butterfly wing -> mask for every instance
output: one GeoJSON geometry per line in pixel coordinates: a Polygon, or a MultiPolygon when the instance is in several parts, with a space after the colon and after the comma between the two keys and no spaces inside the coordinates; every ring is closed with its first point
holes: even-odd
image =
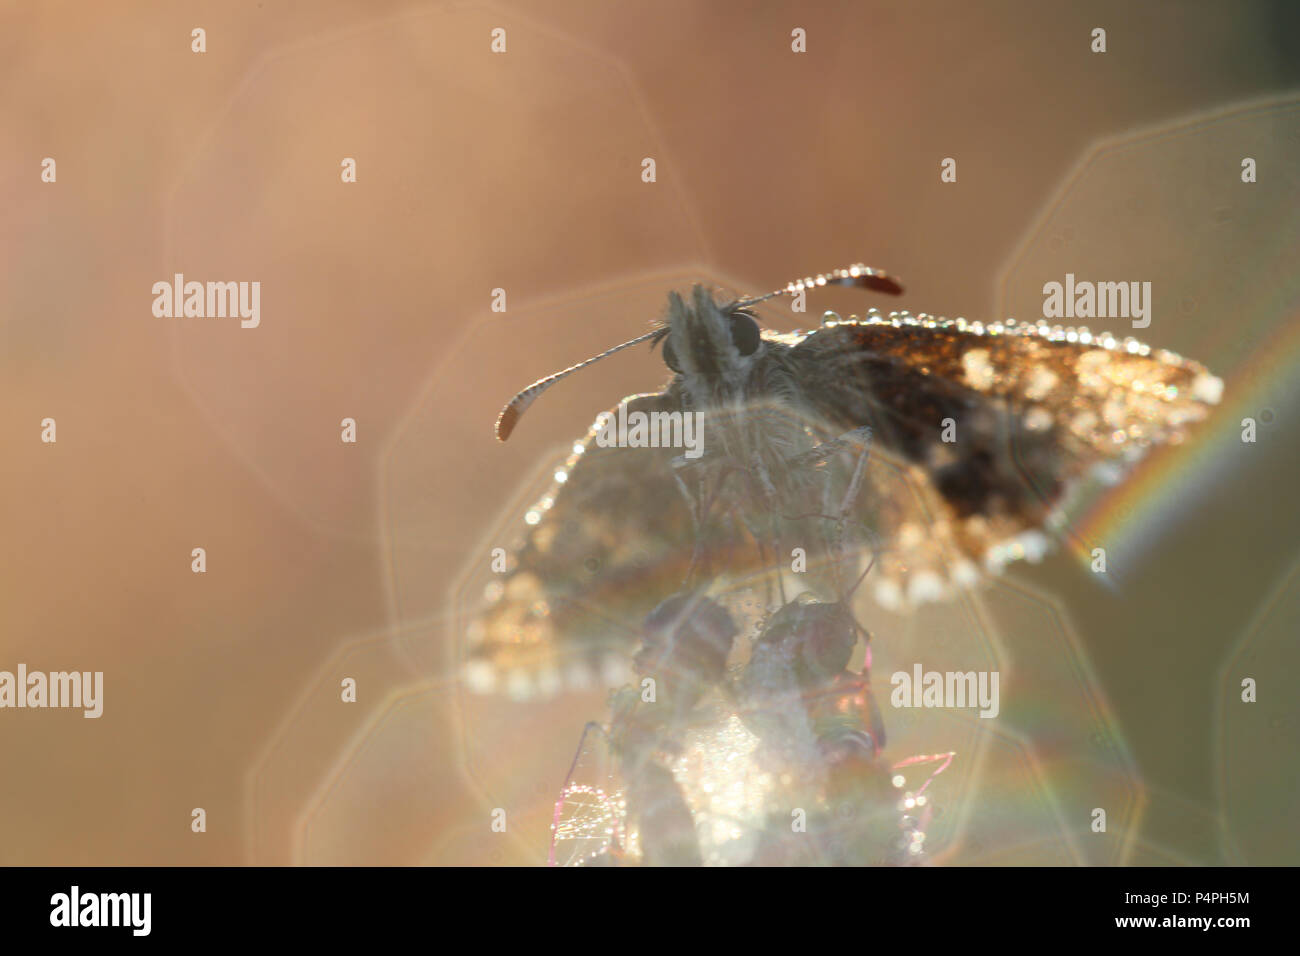
{"type": "MultiPolygon", "coordinates": [[[[470,688],[480,691],[504,690],[516,698],[550,696],[565,687],[609,686],[627,678],[631,652],[639,639],[642,622],[659,601],[680,588],[690,566],[696,539],[691,511],[674,478],[673,460],[682,450],[668,447],[603,447],[595,441],[600,427],[595,423],[560,470],[562,476],[527,514],[528,524],[505,572],[487,585],[488,602],[471,624],[465,674],[470,688]]],[[[675,384],[662,392],[626,398],[627,414],[682,411],[680,392],[675,384]]],[[[716,547],[720,539],[714,534],[709,543],[716,547]]]]}
{"type": "Polygon", "coordinates": [[[915,317],[905,314],[829,323],[803,337],[790,356],[814,412],[833,428],[873,427],[873,457],[858,509],[886,545],[878,563],[877,597],[896,605],[942,595],[950,582],[971,583],[976,562],[996,571],[1009,559],[1040,556],[1047,543],[1041,532],[1081,479],[1093,473],[1112,482],[1151,445],[1181,442],[1189,426],[1204,419],[1221,394],[1222,382],[1197,363],[1131,340],[1073,329],[915,317]]]}

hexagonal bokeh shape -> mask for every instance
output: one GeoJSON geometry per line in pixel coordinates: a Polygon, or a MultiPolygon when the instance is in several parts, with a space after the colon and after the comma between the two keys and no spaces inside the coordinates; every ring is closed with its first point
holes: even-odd
{"type": "MultiPolygon", "coordinates": [[[[1178,625],[1144,617],[1159,605],[1149,592],[1203,579],[1221,598],[1217,608],[1239,607],[1254,592],[1253,566],[1239,565],[1230,582],[1222,571],[1208,580],[1203,547],[1153,551],[1166,530],[1214,515],[1219,528],[1207,531],[1205,541],[1237,536],[1215,501],[1250,469],[1278,463],[1273,409],[1294,406],[1297,397],[1292,370],[1300,351],[1295,322],[1291,253],[1300,241],[1300,170],[1289,158],[1300,139],[1300,102],[1292,95],[1234,105],[1098,141],[1086,152],[1047,203],[998,278],[998,314],[1033,321],[1044,314],[1044,282],[1065,280],[1150,281],[1150,328],[1134,328],[1127,317],[1056,319],[1050,321],[1132,336],[1203,361],[1226,382],[1220,411],[1192,437],[1192,449],[1153,453],[1125,487],[1075,510],[1068,529],[1071,548],[1086,568],[1096,547],[1105,547],[1109,569],[1099,580],[1127,604],[1134,637],[1177,632],[1177,643],[1217,646],[1224,631],[1224,615],[1212,610],[1202,623],[1183,614],[1178,625]],[[1258,449],[1239,440],[1244,418],[1257,420],[1262,436],[1258,449]],[[1258,182],[1243,182],[1241,165],[1247,156],[1257,164],[1258,182]]],[[[1263,710],[1236,707],[1233,688],[1226,684],[1203,714],[1218,713],[1219,808],[1167,788],[1143,787],[1144,828],[1131,845],[1130,861],[1216,863],[1246,859],[1289,860],[1254,822],[1266,818],[1269,795],[1290,786],[1282,761],[1244,745],[1248,723],[1263,720],[1263,710]],[[1257,805],[1262,815],[1227,812],[1232,801],[1240,807],[1257,805]],[[1228,762],[1250,770],[1228,775],[1228,762]],[[1222,827],[1221,845],[1214,847],[1212,833],[1222,827]],[[1252,832],[1253,839],[1240,839],[1239,827],[1252,832]]],[[[1150,694],[1164,705],[1142,732],[1148,753],[1163,738],[1160,773],[1195,781],[1195,771],[1178,769],[1177,753],[1198,761],[1213,748],[1194,719],[1175,722],[1186,694],[1200,694],[1186,682],[1199,679],[1194,652],[1171,660],[1152,678],[1150,694]]],[[[1258,542],[1252,565],[1275,567],[1290,544],[1277,536],[1258,542]]],[[[1291,720],[1273,704],[1274,731],[1291,720]]],[[[1144,667],[1157,666],[1158,654],[1134,654],[1144,667]]],[[[1280,659],[1256,669],[1270,674],[1285,670],[1280,659]]],[[[1259,655],[1242,642],[1236,656],[1259,655]]]]}
{"type": "Polygon", "coordinates": [[[489,315],[495,289],[504,288],[512,306],[605,276],[700,252],[704,244],[673,176],[649,187],[639,178],[641,157],[664,154],[625,68],[606,54],[511,14],[508,53],[494,56],[488,48],[497,13],[473,4],[404,12],[279,47],[258,61],[178,169],[166,202],[157,280],[260,282],[260,325],[243,329],[239,318],[154,319],[170,337],[176,374],[220,439],[285,506],[324,534],[356,538],[372,536],[379,448],[464,323],[489,315]],[[573,233],[608,237],[596,253],[568,262],[555,253],[573,233]],[[344,418],[357,421],[357,444],[339,441],[344,418]],[[356,183],[341,182],[343,158],[357,161],[356,183]],[[285,120],[305,114],[316,118],[310,125],[285,120]],[[533,151],[535,162],[520,162],[522,151],[533,151]],[[324,460],[331,479],[319,480],[324,460]]]}
{"type": "Polygon", "coordinates": [[[1300,680],[1300,657],[1295,638],[1300,615],[1300,562],[1295,563],[1281,579],[1222,664],[1214,707],[1218,732],[1216,743],[1217,781],[1222,818],[1223,855],[1231,863],[1253,865],[1292,865],[1300,856],[1300,844],[1289,830],[1276,824],[1292,815],[1300,779],[1295,758],[1300,740],[1300,705],[1293,690],[1300,680]],[[1255,702],[1247,702],[1246,680],[1253,681],[1255,702]]]}
{"type": "Polygon", "coordinates": [[[1292,285],[1291,251],[1300,243],[1294,198],[1300,190],[1300,170],[1288,159],[1300,141],[1300,101],[1293,95],[1231,106],[1096,141],[1064,178],[1001,271],[997,286],[997,316],[1033,321],[1044,318],[1044,284],[1073,274],[1078,281],[1150,281],[1149,327],[1135,327],[1127,316],[1049,320],[1138,338],[1194,358],[1214,358],[1217,374],[1226,375],[1281,329],[1290,316],[1276,305],[1278,291],[1292,285]],[[1261,182],[1243,183],[1241,163],[1245,156],[1257,160],[1261,182]]]}
{"type": "MultiPolygon", "coordinates": [[[[1141,820],[1145,789],[1118,722],[1083,645],[1061,601],[1028,584],[1015,571],[991,583],[979,600],[1004,644],[1003,709],[997,722],[1010,739],[1020,742],[1061,827],[1061,834],[1078,864],[1112,865],[1125,863],[1141,820]],[[1106,833],[1092,832],[1092,812],[1098,808],[1106,810],[1106,833]]],[[[991,797],[997,804],[1019,802],[1017,794],[991,797]]],[[[1068,565],[1064,558],[1057,558],[1058,566],[1068,565]]]]}
{"type": "Polygon", "coordinates": [[[1300,140],[1300,101],[1292,94],[1233,105],[1095,141],[1064,178],[1004,265],[997,279],[996,315],[1033,322],[1045,318],[1046,282],[1142,282],[1151,284],[1146,317],[1047,318],[1048,322],[1133,337],[1202,362],[1225,381],[1224,399],[1217,413],[1191,437],[1203,451],[1194,459],[1161,451],[1151,455],[1145,478],[1078,509],[1069,531],[1081,562],[1086,564],[1094,546],[1106,546],[1112,579],[1138,566],[1157,537],[1150,530],[1180,519],[1206,503],[1216,484],[1238,460],[1207,452],[1235,441],[1243,416],[1272,416],[1269,407],[1284,404],[1282,391],[1294,394],[1289,371],[1300,354],[1293,302],[1284,292],[1294,286],[1292,252],[1300,243],[1300,168],[1290,159],[1300,140]],[[1252,158],[1268,180],[1242,182],[1242,161],[1252,158]],[[1179,495],[1159,494],[1176,483],[1179,495]]]}
{"type": "MultiPolygon", "coordinates": [[[[434,738],[446,712],[438,700],[446,688],[425,683],[388,693],[375,717],[362,726],[336,761],[302,812],[295,833],[294,862],[303,865],[366,865],[378,859],[411,866],[422,861],[424,848],[438,841],[442,827],[453,822],[437,811],[449,795],[447,784],[451,763],[440,754],[434,738]]],[[[489,819],[484,818],[483,835],[490,837],[489,819]]]]}
{"type": "MultiPolygon", "coordinates": [[[[391,634],[381,632],[353,639],[341,645],[294,696],[284,716],[250,766],[245,776],[245,858],[252,865],[280,865],[303,862],[303,826],[308,808],[321,805],[338,763],[351,747],[366,739],[391,706],[393,698],[418,681],[398,651],[391,634]],[[354,680],[355,702],[344,701],[344,679],[354,680]]],[[[362,829],[358,820],[351,820],[355,862],[412,862],[404,857],[393,857],[393,847],[364,847],[356,838],[362,829]]],[[[427,728],[416,737],[430,754],[437,754],[427,728]]],[[[423,794],[419,802],[419,816],[427,820],[431,806],[423,794]]],[[[388,772],[399,777],[407,771],[395,764],[388,772]]],[[[450,688],[427,688],[448,697],[450,688]]]]}

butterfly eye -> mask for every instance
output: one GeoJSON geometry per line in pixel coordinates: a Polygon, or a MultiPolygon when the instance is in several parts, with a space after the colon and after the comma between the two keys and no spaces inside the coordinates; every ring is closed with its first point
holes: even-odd
{"type": "Polygon", "coordinates": [[[746,312],[739,311],[731,313],[731,337],[737,349],[742,356],[752,355],[758,347],[761,341],[759,326],[753,317],[746,312]]]}
{"type": "Polygon", "coordinates": [[[680,374],[681,370],[675,354],[670,343],[665,339],[662,349],[663,358],[668,368],[673,371],[680,374]]]}

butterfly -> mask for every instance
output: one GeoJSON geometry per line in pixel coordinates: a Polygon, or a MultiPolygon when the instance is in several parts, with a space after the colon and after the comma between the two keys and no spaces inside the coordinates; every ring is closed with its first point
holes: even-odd
{"type": "Polygon", "coordinates": [[[506,567],[484,587],[485,603],[469,624],[463,674],[470,689],[527,698],[602,681],[608,686],[624,677],[639,623],[667,594],[716,574],[742,576],[788,563],[799,550],[815,555],[815,589],[832,602],[843,593],[844,565],[869,541],[874,561],[874,596],[882,606],[899,609],[948,596],[1017,559],[1041,559],[1066,502],[1088,480],[1116,481],[1150,446],[1179,443],[1221,398],[1223,383],[1198,363],[1125,337],[1039,323],[983,322],[871,310],[862,318],[826,313],[819,328],[789,334],[760,327],[756,304],[837,284],[898,296],[903,285],[886,273],[857,265],[797,281],[763,296],[722,300],[697,283],[687,299],[670,292],[665,316],[648,332],[532,384],[507,404],[495,424],[498,439],[507,440],[533,402],[555,382],[638,342],[659,348],[671,376],[662,391],[630,396],[598,419],[559,469],[551,489],[529,510],[506,567]],[[652,421],[698,414],[702,453],[693,460],[669,442],[610,441],[612,419],[652,421]]]}

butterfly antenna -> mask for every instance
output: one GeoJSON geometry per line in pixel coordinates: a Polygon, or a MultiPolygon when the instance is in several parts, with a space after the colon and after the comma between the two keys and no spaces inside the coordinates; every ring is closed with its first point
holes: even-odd
{"type": "Polygon", "coordinates": [[[538,380],[514,396],[502,410],[496,422],[495,429],[497,439],[503,442],[508,439],[525,411],[547,388],[575,372],[615,353],[644,341],[664,334],[663,330],[657,328],[633,339],[613,347],[586,360],[538,380]]]}
{"type": "Polygon", "coordinates": [[[782,288],[763,295],[740,300],[733,305],[743,308],[784,294],[795,294],[806,289],[831,285],[838,285],[862,288],[891,295],[900,295],[903,291],[903,286],[899,280],[879,270],[871,268],[859,263],[843,269],[838,269],[826,274],[794,280],[782,288]]]}

